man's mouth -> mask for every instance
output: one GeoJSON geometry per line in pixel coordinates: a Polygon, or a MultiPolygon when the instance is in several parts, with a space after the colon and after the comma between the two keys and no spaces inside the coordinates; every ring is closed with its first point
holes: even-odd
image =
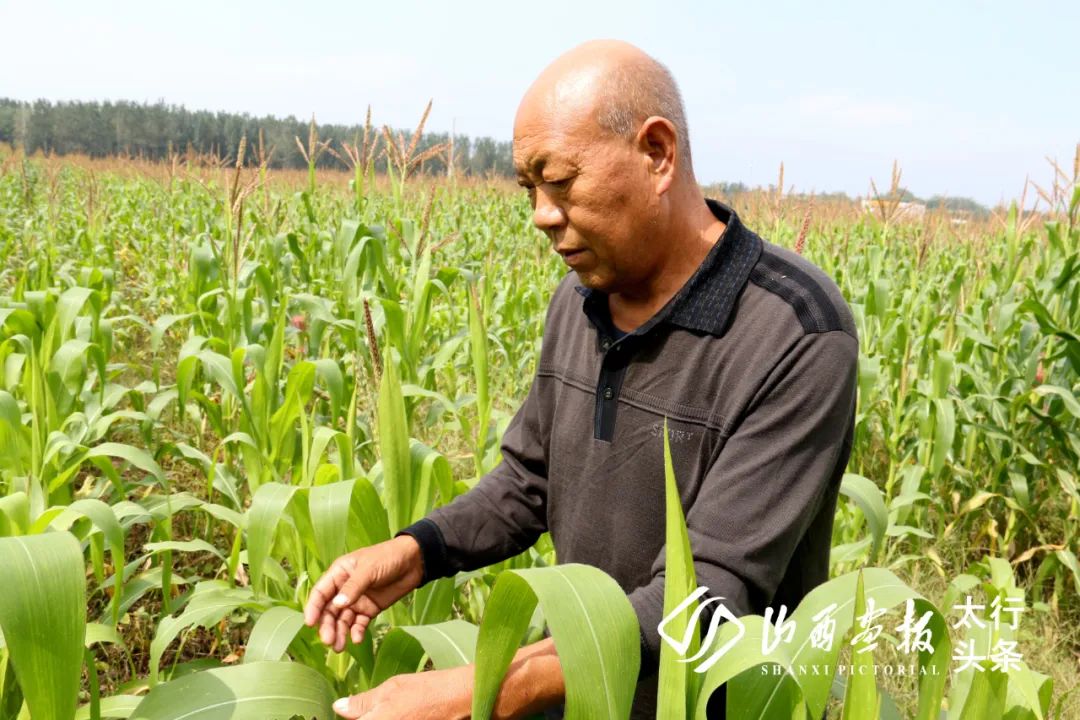
{"type": "Polygon", "coordinates": [[[559,254],[563,257],[564,261],[568,266],[573,267],[581,265],[586,262],[588,248],[568,248],[559,250],[559,254]]]}

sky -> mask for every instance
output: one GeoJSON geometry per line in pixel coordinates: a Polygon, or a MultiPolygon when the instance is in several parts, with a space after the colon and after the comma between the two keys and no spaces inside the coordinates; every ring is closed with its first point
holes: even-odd
{"type": "Polygon", "coordinates": [[[973,0],[885,2],[589,2],[425,2],[402,0],[302,3],[200,1],[178,3],[0,1],[0,95],[19,99],[164,101],[190,108],[317,118],[320,122],[361,123],[370,103],[376,125],[413,127],[430,97],[434,102],[427,129],[510,140],[516,104],[539,71],[560,53],[589,38],[618,38],[635,44],[671,69],[686,104],[695,169],[699,182],[740,181],[753,186],[775,184],[780,163],[785,164],[785,186],[800,192],[868,193],[870,179],[887,187],[894,158],[903,170],[902,184],[921,197],[942,194],[969,196],[987,205],[1019,197],[1027,176],[1046,187],[1052,177],[1048,156],[1070,167],[1080,135],[1080,56],[1076,49],[1080,2],[978,2],[973,0]]]}

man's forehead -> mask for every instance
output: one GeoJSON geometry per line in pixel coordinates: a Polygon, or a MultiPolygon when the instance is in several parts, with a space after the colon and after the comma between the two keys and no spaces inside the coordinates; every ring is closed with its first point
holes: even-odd
{"type": "Polygon", "coordinates": [[[546,166],[559,166],[574,165],[578,161],[580,153],[568,144],[556,141],[551,138],[540,139],[533,137],[520,139],[515,138],[512,151],[513,162],[516,169],[519,173],[526,173],[540,175],[546,166]]]}
{"type": "Polygon", "coordinates": [[[515,145],[519,142],[537,138],[560,130],[560,118],[547,97],[536,97],[528,94],[522,101],[515,116],[513,130],[513,138],[515,145]]]}
{"type": "Polygon", "coordinates": [[[549,105],[544,107],[521,108],[515,120],[512,154],[515,166],[520,170],[527,170],[539,173],[545,165],[576,161],[581,153],[583,143],[587,144],[590,130],[588,126],[592,118],[587,113],[563,112],[549,105]]]}

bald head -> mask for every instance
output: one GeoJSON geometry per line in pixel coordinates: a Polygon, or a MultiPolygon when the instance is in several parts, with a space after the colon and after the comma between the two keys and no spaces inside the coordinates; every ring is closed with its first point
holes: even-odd
{"type": "Polygon", "coordinates": [[[653,116],[664,117],[675,127],[680,158],[678,164],[680,172],[687,177],[692,177],[690,146],[684,107],[676,82],[666,67],[633,45],[617,40],[595,40],[581,44],[560,56],[544,69],[526,93],[517,115],[543,113],[553,123],[566,121],[591,122],[601,130],[632,142],[643,120],[653,116]]]}

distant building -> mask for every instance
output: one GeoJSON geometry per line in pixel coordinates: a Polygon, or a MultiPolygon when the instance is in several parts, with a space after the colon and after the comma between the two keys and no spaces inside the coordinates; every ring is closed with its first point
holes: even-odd
{"type": "Polygon", "coordinates": [[[925,216],[927,209],[925,204],[918,202],[897,202],[886,199],[878,200],[871,198],[865,198],[860,201],[864,212],[871,213],[878,217],[882,216],[882,208],[891,221],[916,222],[922,220],[925,216]]]}

